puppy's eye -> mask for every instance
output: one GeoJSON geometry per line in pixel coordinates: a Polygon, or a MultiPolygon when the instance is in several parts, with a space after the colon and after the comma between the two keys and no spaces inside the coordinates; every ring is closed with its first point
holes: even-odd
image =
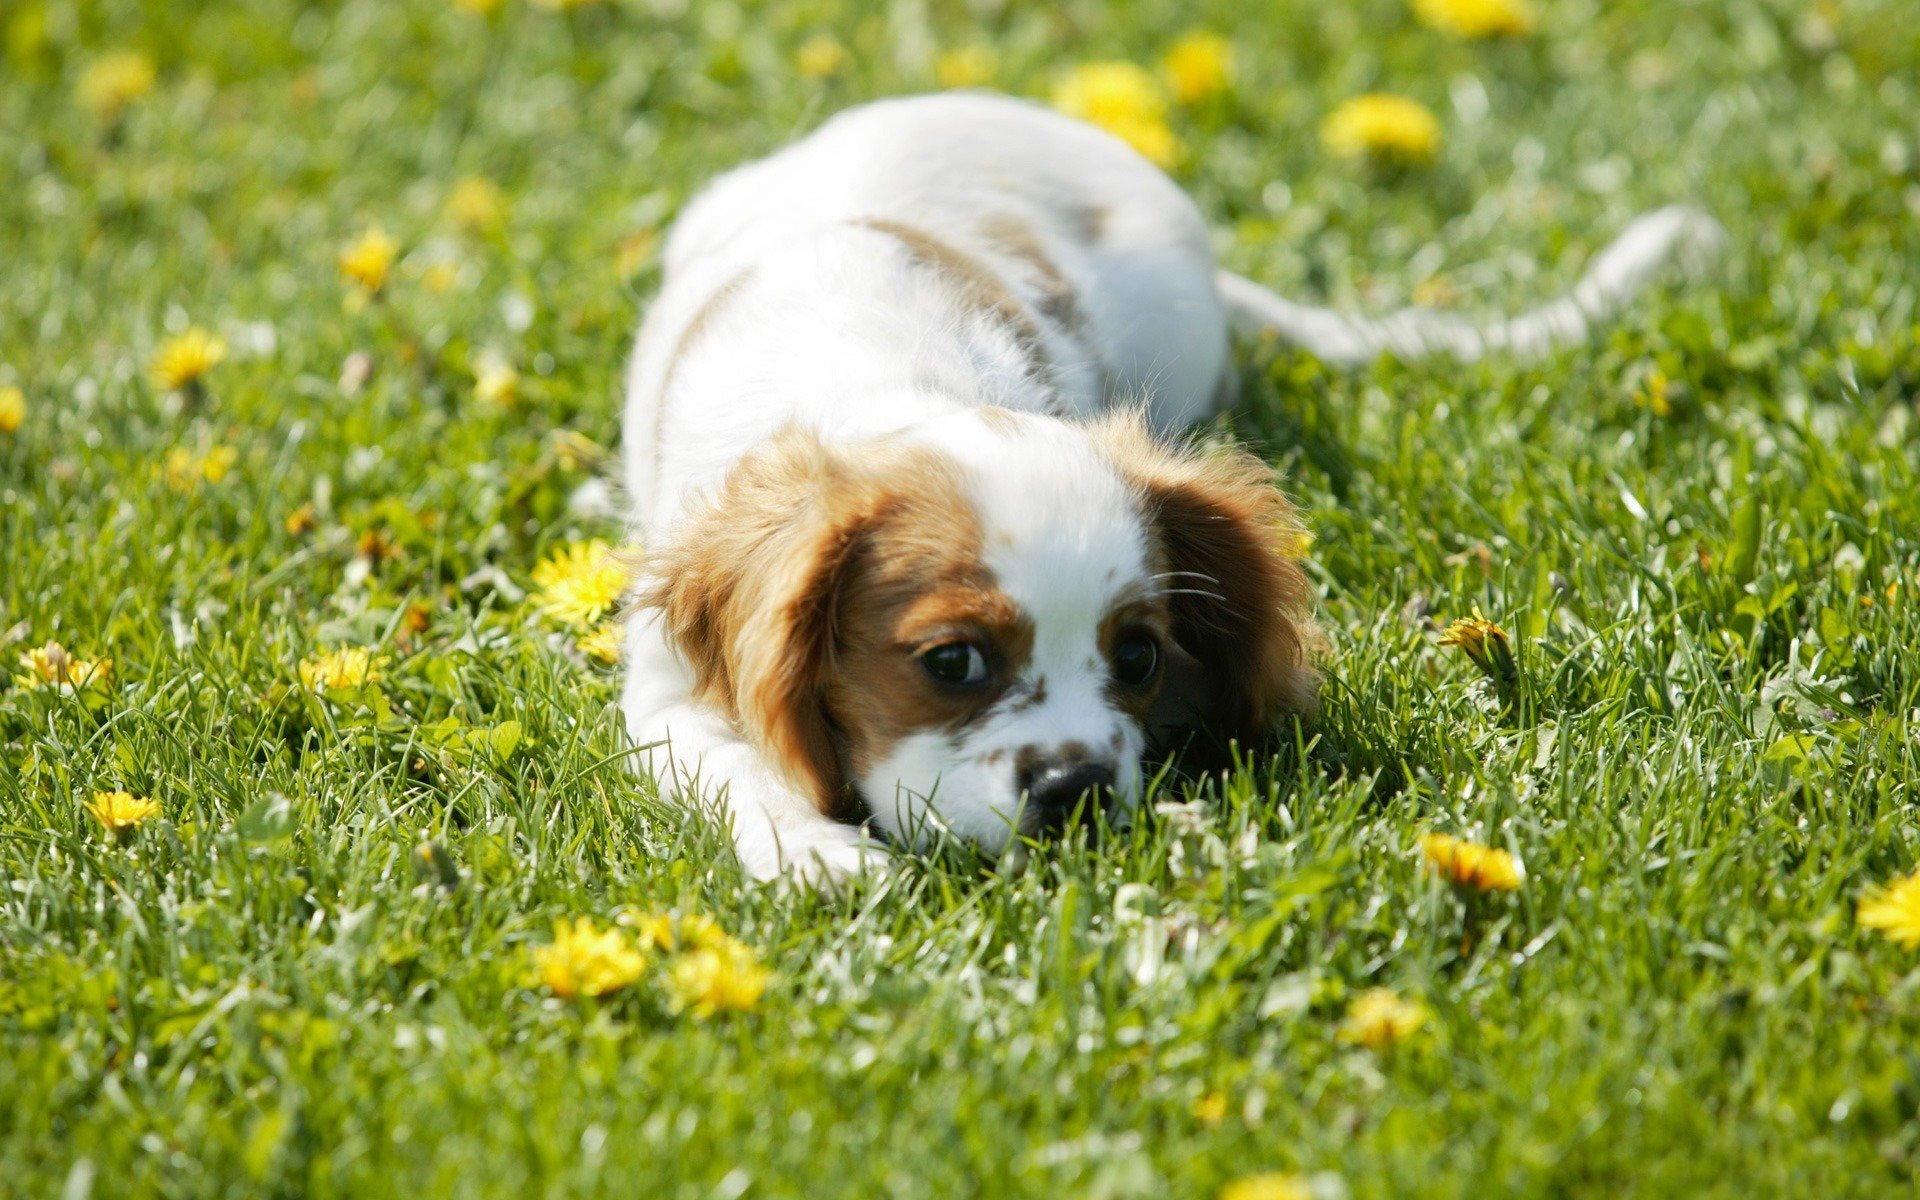
{"type": "Polygon", "coordinates": [[[1125,686],[1140,687],[1153,681],[1160,669],[1160,654],[1157,642],[1150,635],[1140,632],[1122,634],[1111,652],[1112,667],[1115,679],[1125,686]]]}
{"type": "Polygon", "coordinates": [[[923,668],[935,679],[943,683],[960,686],[979,684],[986,681],[988,674],[985,656],[977,646],[966,642],[948,642],[930,648],[919,655],[923,668]]]}

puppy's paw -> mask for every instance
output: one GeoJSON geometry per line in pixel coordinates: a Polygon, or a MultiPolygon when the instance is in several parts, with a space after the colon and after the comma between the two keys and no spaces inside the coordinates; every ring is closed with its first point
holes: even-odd
{"type": "Polygon", "coordinates": [[[848,881],[880,870],[893,860],[891,854],[860,829],[824,820],[780,829],[776,846],[741,847],[743,862],[754,876],[764,881],[783,880],[820,891],[832,891],[848,881]]]}

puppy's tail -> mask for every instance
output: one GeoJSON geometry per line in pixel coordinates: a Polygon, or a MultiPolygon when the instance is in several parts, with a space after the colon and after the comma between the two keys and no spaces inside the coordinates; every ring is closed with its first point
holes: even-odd
{"type": "Polygon", "coordinates": [[[1639,216],[1598,255],[1573,289],[1559,298],[1515,316],[1477,320],[1416,306],[1373,319],[1291,302],[1256,282],[1222,270],[1216,275],[1218,289],[1235,328],[1248,335],[1274,335],[1334,365],[1359,365],[1389,353],[1406,359],[1440,353],[1470,362],[1494,350],[1527,357],[1588,339],[1593,326],[1610,318],[1671,261],[1691,272],[1700,270],[1717,255],[1727,237],[1721,226],[1704,211],[1685,206],[1670,206],[1639,216]]]}

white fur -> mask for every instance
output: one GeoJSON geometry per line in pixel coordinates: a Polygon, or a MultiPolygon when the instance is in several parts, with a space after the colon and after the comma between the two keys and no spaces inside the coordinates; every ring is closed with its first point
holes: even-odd
{"type": "MultiPolygon", "coordinates": [[[[1026,103],[974,93],[884,101],[846,112],[793,146],[720,177],[678,219],[665,251],[665,285],[646,316],[627,378],[627,481],[642,545],[670,541],[690,501],[720,483],[740,459],[788,424],[808,425],[834,444],[888,432],[922,439],[961,459],[1001,585],[1035,619],[1035,660],[1010,696],[1045,677],[1047,702],[1016,713],[994,712],[962,742],[929,733],[907,738],[858,782],[878,828],[916,845],[934,825],[995,848],[1011,835],[1020,805],[1006,761],[1016,748],[1074,740],[1115,749],[1123,797],[1137,791],[1140,733],[1106,701],[1094,630],[1108,597],[1146,572],[1145,532],[1116,475],[1068,423],[1035,418],[1011,436],[974,415],[984,406],[1066,416],[1091,415],[1116,402],[1141,402],[1155,427],[1174,432],[1209,414],[1229,369],[1227,320],[1275,331],[1334,361],[1441,348],[1468,357],[1491,345],[1530,350],[1575,333],[1642,283],[1660,258],[1702,228],[1695,218],[1656,215],[1603,257],[1574,297],[1517,321],[1479,327],[1429,314],[1370,323],[1292,304],[1245,280],[1215,271],[1202,215],[1167,177],[1106,133],[1026,103]],[[1051,379],[1037,379],[1005,323],[970,308],[951,286],[868,221],[912,224],[990,266],[1036,312],[1043,297],[1030,265],[979,237],[981,219],[993,214],[1023,222],[1071,287],[1084,318],[1077,329],[1042,323],[1051,379]],[[669,371],[687,328],[722,289],[731,290],[669,371]]],[[[721,803],[743,862],[755,875],[837,876],[867,862],[875,849],[858,830],[829,820],[721,716],[692,702],[693,682],[650,612],[637,615],[627,633],[626,725],[664,789],[721,803]]]]}

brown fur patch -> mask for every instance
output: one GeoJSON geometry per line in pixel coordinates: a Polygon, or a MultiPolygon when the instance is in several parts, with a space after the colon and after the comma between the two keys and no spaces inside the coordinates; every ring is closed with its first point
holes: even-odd
{"type": "Polygon", "coordinates": [[[1039,238],[1028,224],[1008,214],[994,214],[982,220],[982,234],[996,250],[1021,262],[1029,268],[1039,295],[1036,308],[1070,335],[1078,336],[1085,326],[1085,317],[1080,307],[1077,293],[1065,275],[1045,252],[1039,238]]]}
{"type": "Polygon", "coordinates": [[[1114,463],[1136,488],[1153,536],[1160,571],[1185,573],[1166,576],[1173,639],[1184,654],[1172,656],[1169,683],[1176,691],[1200,683],[1194,694],[1205,697],[1199,717],[1219,736],[1256,743],[1284,713],[1311,714],[1316,704],[1317,676],[1309,661],[1316,634],[1309,612],[1310,590],[1299,564],[1285,552],[1298,528],[1293,507],[1274,484],[1268,466],[1243,449],[1211,454],[1169,448],[1153,437],[1137,414],[1112,416],[1093,429],[1114,463]]]}
{"type": "Polygon", "coordinates": [[[1041,332],[1026,305],[1001,277],[979,259],[917,227],[886,217],[857,218],[852,224],[896,239],[915,260],[934,270],[961,296],[963,303],[988,314],[1004,325],[1030,363],[1035,376],[1048,380],[1052,373],[1041,332]]]}
{"type": "Polygon", "coordinates": [[[639,602],[662,610],[668,634],[696,676],[698,698],[722,710],[828,813],[846,812],[850,779],[914,731],[959,728],[989,705],[1031,653],[1032,627],[979,562],[980,532],[952,461],[936,451],[880,439],[844,453],[826,445],[813,433],[789,429],[737,466],[710,501],[690,513],[676,538],[647,562],[653,582],[639,602]],[[988,646],[991,682],[978,690],[946,688],[925,674],[916,652],[961,633],[988,646]]]}

